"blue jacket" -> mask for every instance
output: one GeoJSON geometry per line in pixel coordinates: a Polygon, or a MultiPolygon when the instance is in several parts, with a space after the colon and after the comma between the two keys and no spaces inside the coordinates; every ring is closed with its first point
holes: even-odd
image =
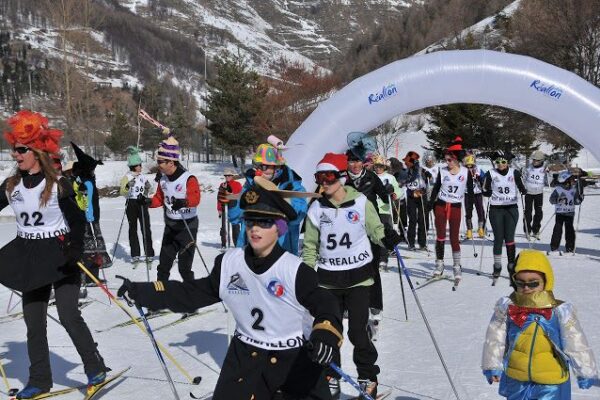
{"type": "MultiPolygon", "coordinates": [[[[308,205],[306,198],[291,198],[291,204],[297,214],[297,218],[288,222],[288,232],[279,238],[279,243],[282,248],[293,254],[298,255],[298,245],[301,225],[307,213],[308,205]]],[[[293,171],[290,167],[284,166],[280,171],[273,181],[280,190],[288,190],[302,192],[307,191],[302,184],[302,180],[300,176],[293,171]]],[[[245,225],[242,218],[241,223],[240,233],[236,246],[241,248],[246,244],[245,225]]],[[[242,190],[242,194],[246,192],[253,184],[253,178],[252,174],[246,174],[246,182],[242,190]]],[[[239,209],[239,204],[235,207],[239,209]]],[[[231,214],[234,210],[229,210],[231,214]]]]}

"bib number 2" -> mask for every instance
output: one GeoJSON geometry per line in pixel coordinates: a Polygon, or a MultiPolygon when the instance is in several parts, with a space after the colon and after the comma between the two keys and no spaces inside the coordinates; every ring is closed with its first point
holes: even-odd
{"type": "Polygon", "coordinates": [[[265,329],[264,327],[260,325],[264,317],[264,315],[263,311],[259,308],[256,307],[251,310],[251,314],[255,319],[254,323],[252,324],[252,328],[256,330],[264,331],[265,329]]]}

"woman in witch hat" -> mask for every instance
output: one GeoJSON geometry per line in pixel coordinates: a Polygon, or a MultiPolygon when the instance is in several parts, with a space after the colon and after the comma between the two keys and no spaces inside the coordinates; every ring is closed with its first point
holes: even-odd
{"type": "MultiPolygon", "coordinates": [[[[87,222],[84,237],[84,262],[90,271],[97,277],[100,268],[107,268],[112,266],[112,262],[106,250],[106,245],[102,235],[99,222],[100,218],[99,195],[96,185],[95,174],[94,172],[97,165],[103,165],[102,161],[97,160],[85,153],[75,143],[71,142],[73,148],[77,159],[73,166],[72,172],[75,179],[73,186],[75,192],[78,205],[85,213],[87,222]]],[[[86,277],[86,282],[89,286],[95,284],[86,277]]]]}
{"type": "Polygon", "coordinates": [[[68,180],[57,174],[49,155],[58,151],[62,131],[47,128],[47,119],[40,114],[25,110],[19,112],[7,121],[11,129],[3,135],[12,148],[12,155],[17,164],[17,170],[0,185],[0,209],[10,205],[15,213],[17,225],[17,237],[0,250],[0,283],[13,290],[22,292],[23,315],[27,330],[27,346],[30,363],[28,384],[17,394],[16,399],[30,399],[50,391],[52,383],[47,333],[47,310],[51,289],[54,288],[56,305],[60,320],[82,359],[89,384],[95,385],[104,381],[107,369],[78,307],[80,280],[77,263],[81,260],[85,225],[85,217],[75,202],[73,190],[68,180]]]}

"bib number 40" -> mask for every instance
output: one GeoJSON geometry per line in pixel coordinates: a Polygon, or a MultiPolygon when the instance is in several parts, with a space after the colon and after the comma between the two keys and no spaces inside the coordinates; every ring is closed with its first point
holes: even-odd
{"type": "Polygon", "coordinates": [[[350,240],[349,234],[347,233],[342,234],[338,242],[337,239],[337,235],[336,233],[332,233],[327,236],[327,244],[326,248],[329,250],[333,250],[339,246],[345,246],[349,249],[351,247],[352,243],[350,240]]]}

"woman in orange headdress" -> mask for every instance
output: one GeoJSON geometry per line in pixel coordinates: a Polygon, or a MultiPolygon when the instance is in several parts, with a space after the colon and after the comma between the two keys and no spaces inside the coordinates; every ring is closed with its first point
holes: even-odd
{"type": "Polygon", "coordinates": [[[40,114],[25,110],[8,119],[10,130],[3,136],[12,147],[12,155],[17,164],[16,172],[0,185],[0,209],[10,205],[15,213],[17,225],[17,237],[0,250],[0,283],[9,288],[23,293],[23,313],[27,331],[27,341],[30,364],[28,384],[17,395],[17,399],[30,399],[50,391],[52,384],[46,324],[47,310],[51,289],[54,288],[57,309],[61,323],[67,331],[83,361],[89,384],[95,385],[105,380],[107,369],[78,307],[80,277],[77,265],[82,255],[85,216],[76,204],[73,189],[66,179],[57,174],[49,154],[58,153],[62,131],[48,128],[48,120],[40,114]]]}

